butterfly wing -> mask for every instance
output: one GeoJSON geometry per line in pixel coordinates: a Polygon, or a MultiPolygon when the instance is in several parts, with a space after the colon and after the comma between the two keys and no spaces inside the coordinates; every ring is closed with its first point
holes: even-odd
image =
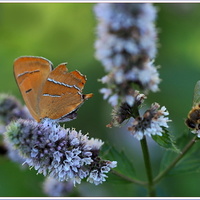
{"type": "Polygon", "coordinates": [[[25,56],[24,57],[20,57],[14,61],[14,72],[15,78],[22,95],[25,102],[32,116],[38,121],[39,121],[40,110],[39,109],[39,103],[43,87],[49,74],[52,69],[52,63],[46,59],[41,57],[25,56]]]}
{"type": "Polygon", "coordinates": [[[84,95],[82,94],[82,90],[86,81],[86,77],[81,74],[78,71],[68,72],[68,69],[66,68],[66,64],[61,64],[53,70],[49,75],[43,89],[40,104],[40,108],[41,112],[40,117],[41,119],[46,117],[60,121],[65,117],[65,121],[68,121],[70,117],[68,118],[65,116],[69,115],[77,110],[84,101],[89,98],[92,97],[92,94],[84,95]]]}

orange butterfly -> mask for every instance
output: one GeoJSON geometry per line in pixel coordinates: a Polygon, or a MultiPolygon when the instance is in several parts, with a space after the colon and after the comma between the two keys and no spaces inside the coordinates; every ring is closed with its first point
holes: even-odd
{"type": "Polygon", "coordinates": [[[42,119],[47,118],[61,122],[68,121],[76,118],[78,109],[84,102],[86,100],[92,97],[94,95],[91,93],[86,95],[82,94],[82,90],[86,82],[86,77],[76,70],[69,73],[65,63],[58,65],[54,70],[52,63],[48,60],[44,58],[40,57],[28,56],[18,57],[14,62],[14,72],[15,78],[24,100],[31,114],[36,121],[40,122],[42,119]]]}

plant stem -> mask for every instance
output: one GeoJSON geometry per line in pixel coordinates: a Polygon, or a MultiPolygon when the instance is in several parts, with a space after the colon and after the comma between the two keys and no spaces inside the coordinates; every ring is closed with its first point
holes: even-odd
{"type": "Polygon", "coordinates": [[[147,143],[145,135],[141,141],[141,145],[144,159],[145,167],[147,175],[148,181],[148,188],[149,196],[151,197],[155,197],[156,195],[153,181],[152,170],[151,166],[149,153],[147,143]]]}
{"type": "Polygon", "coordinates": [[[181,159],[190,149],[195,143],[197,138],[197,136],[195,136],[183,149],[181,153],[182,154],[179,154],[169,166],[159,174],[157,175],[153,181],[154,183],[155,184],[161,180],[159,179],[162,179],[181,159]]]}
{"type": "Polygon", "coordinates": [[[112,173],[116,175],[129,182],[140,185],[147,185],[147,183],[146,182],[135,179],[129,177],[114,170],[112,170],[112,173]]]}

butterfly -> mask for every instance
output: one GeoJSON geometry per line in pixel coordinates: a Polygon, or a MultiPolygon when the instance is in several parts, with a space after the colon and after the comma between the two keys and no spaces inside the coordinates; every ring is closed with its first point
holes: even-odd
{"type": "Polygon", "coordinates": [[[63,122],[72,120],[77,117],[77,111],[84,101],[92,97],[93,95],[92,93],[88,94],[82,94],[82,90],[86,82],[86,77],[76,70],[68,73],[67,64],[63,63],[59,65],[53,70],[53,64],[47,59],[42,57],[28,56],[23,56],[18,58],[14,62],[14,72],[15,78],[24,100],[31,114],[35,120],[39,122],[45,118],[49,118],[58,122],[63,122]]]}

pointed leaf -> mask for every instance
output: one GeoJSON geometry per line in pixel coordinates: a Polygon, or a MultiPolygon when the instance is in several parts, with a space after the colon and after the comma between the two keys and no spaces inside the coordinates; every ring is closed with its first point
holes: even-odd
{"type": "Polygon", "coordinates": [[[104,144],[101,152],[103,152],[102,158],[107,159],[113,161],[117,161],[117,166],[114,170],[118,172],[131,178],[135,178],[135,170],[133,164],[130,160],[125,154],[123,151],[120,151],[120,152],[114,147],[110,145],[106,144],[104,144]]]}
{"type": "Polygon", "coordinates": [[[167,150],[169,150],[173,151],[177,153],[181,151],[176,147],[175,142],[170,134],[166,133],[168,132],[166,130],[163,134],[162,132],[162,136],[157,135],[153,135],[152,137],[155,142],[162,147],[163,147],[167,150]]]}

